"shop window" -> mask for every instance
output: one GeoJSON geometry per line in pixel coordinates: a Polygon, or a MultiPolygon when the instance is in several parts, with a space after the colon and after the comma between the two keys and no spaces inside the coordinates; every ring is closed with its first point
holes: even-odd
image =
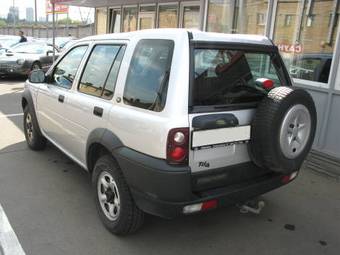
{"type": "Polygon", "coordinates": [[[158,23],[158,27],[161,28],[177,28],[178,26],[178,6],[177,4],[175,5],[159,5],[159,9],[158,18],[159,19],[158,23]]]}
{"type": "Polygon", "coordinates": [[[146,6],[142,6],[140,7],[139,18],[139,28],[140,30],[145,29],[151,29],[155,27],[155,14],[156,6],[154,5],[150,5],[146,6]]]}
{"type": "Polygon", "coordinates": [[[109,33],[118,33],[120,32],[121,22],[121,9],[109,9],[109,33]]]}
{"type": "Polygon", "coordinates": [[[264,0],[236,0],[237,14],[237,23],[234,24],[236,33],[256,34],[265,35],[265,27],[267,20],[268,1],[264,0]]]}
{"type": "Polygon", "coordinates": [[[187,6],[183,6],[183,10],[182,25],[183,28],[190,28],[188,29],[194,28],[199,29],[200,27],[200,5],[189,5],[187,6]]]}
{"type": "Polygon", "coordinates": [[[230,0],[209,0],[208,5],[207,29],[207,31],[214,32],[226,33],[230,33],[232,28],[233,18],[232,20],[233,14],[232,1],[230,0]]]}
{"type": "Polygon", "coordinates": [[[208,8],[207,31],[227,33],[264,34],[265,32],[265,26],[267,17],[268,1],[264,0],[209,0],[208,8]]]}
{"type": "Polygon", "coordinates": [[[103,34],[107,33],[107,8],[97,8],[96,11],[96,33],[99,34],[103,34]]]}
{"type": "Polygon", "coordinates": [[[123,32],[137,31],[137,7],[123,7],[123,32]]]}
{"type": "Polygon", "coordinates": [[[307,1],[300,0],[296,1],[279,0],[278,2],[274,32],[274,41],[277,45],[292,77],[300,79],[318,82],[319,86],[323,87],[327,86],[333,55],[336,34],[338,27],[336,20],[337,14],[337,10],[333,10],[333,0],[317,0],[313,1],[313,5],[308,5],[307,1]],[[331,13],[331,21],[329,21],[329,13],[331,13]]]}

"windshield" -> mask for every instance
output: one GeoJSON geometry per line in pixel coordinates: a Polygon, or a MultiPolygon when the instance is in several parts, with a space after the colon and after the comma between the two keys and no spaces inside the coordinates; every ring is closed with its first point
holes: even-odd
{"type": "Polygon", "coordinates": [[[0,39],[0,48],[9,48],[13,46],[19,42],[19,39],[11,38],[4,38],[0,39]]]}
{"type": "Polygon", "coordinates": [[[45,45],[40,43],[41,44],[35,43],[36,44],[30,43],[22,43],[12,48],[12,51],[16,53],[20,53],[35,54],[43,54],[45,50],[45,45]]]}
{"type": "Polygon", "coordinates": [[[231,104],[256,102],[262,99],[267,92],[267,90],[263,88],[258,80],[263,78],[272,80],[275,86],[281,86],[285,80],[280,74],[278,65],[279,61],[274,61],[276,57],[279,57],[277,53],[253,52],[249,52],[242,50],[216,49],[200,49],[194,49],[194,76],[192,92],[192,102],[193,106],[231,105],[231,104]]]}

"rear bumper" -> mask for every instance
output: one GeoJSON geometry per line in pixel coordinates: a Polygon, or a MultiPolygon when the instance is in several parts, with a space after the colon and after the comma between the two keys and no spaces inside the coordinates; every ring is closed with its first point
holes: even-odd
{"type": "Polygon", "coordinates": [[[281,180],[282,176],[276,176],[274,177],[268,178],[249,184],[244,185],[237,187],[225,187],[205,192],[200,194],[201,196],[195,199],[189,201],[177,202],[172,202],[156,199],[144,193],[134,190],[132,190],[133,197],[138,205],[142,210],[151,214],[170,219],[183,215],[183,208],[188,205],[196,204],[211,200],[217,200],[217,207],[224,207],[238,204],[247,201],[284,185],[281,180]]]}
{"type": "MultiPolygon", "coordinates": [[[[259,177],[244,179],[236,184],[216,181],[216,186],[212,189],[212,184],[202,189],[195,189],[195,179],[192,175],[189,167],[177,167],[168,165],[164,160],[154,158],[126,148],[121,148],[114,153],[128,183],[134,199],[138,207],[145,212],[165,218],[172,218],[183,215],[183,206],[199,203],[213,199],[217,201],[217,207],[222,207],[244,202],[281,186],[285,184],[282,180],[283,175],[272,172],[267,172],[259,177]]],[[[225,172],[234,170],[238,166],[233,166],[232,170],[225,168],[225,172]]],[[[249,163],[249,167],[253,166],[255,172],[257,167],[249,163]]],[[[219,172],[224,170],[219,169],[219,172]]]]}

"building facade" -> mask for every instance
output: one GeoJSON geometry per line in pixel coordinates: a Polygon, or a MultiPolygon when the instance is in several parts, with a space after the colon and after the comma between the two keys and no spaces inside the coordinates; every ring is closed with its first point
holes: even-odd
{"type": "MultiPolygon", "coordinates": [[[[318,117],[318,124],[314,147],[315,151],[333,160],[340,160],[340,113],[340,74],[339,57],[340,53],[339,30],[339,0],[195,0],[182,0],[178,1],[162,0],[87,0],[80,1],[60,0],[64,3],[92,7],[96,8],[95,21],[97,34],[124,32],[152,28],[192,28],[207,31],[226,33],[241,33],[267,35],[277,45],[282,55],[296,86],[306,88],[312,95],[317,105],[318,117]]],[[[334,171],[340,172],[339,165],[334,171]]]]}
{"type": "Polygon", "coordinates": [[[35,21],[34,20],[34,11],[32,7],[27,7],[26,10],[26,21],[31,22],[35,21]]]}

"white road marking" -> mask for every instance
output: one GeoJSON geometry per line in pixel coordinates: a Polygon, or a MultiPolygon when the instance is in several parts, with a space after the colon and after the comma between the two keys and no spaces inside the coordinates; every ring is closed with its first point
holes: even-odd
{"type": "Polygon", "coordinates": [[[12,117],[23,116],[23,113],[17,113],[15,114],[10,114],[4,115],[0,115],[0,118],[8,118],[12,117]]]}
{"type": "Polygon", "coordinates": [[[7,255],[25,255],[25,253],[20,243],[19,242],[17,237],[11,226],[5,213],[0,203],[0,254],[7,255]]]}

